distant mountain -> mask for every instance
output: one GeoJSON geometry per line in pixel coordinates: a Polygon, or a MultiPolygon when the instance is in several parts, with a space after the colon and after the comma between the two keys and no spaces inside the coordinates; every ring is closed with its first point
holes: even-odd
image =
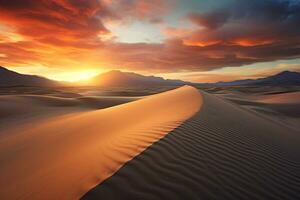
{"type": "Polygon", "coordinates": [[[257,84],[272,85],[300,85],[300,73],[296,72],[286,71],[284,71],[280,73],[273,76],[267,77],[260,80],[257,84]]]}
{"type": "Polygon", "coordinates": [[[0,66],[0,86],[48,86],[56,86],[60,85],[60,83],[49,79],[34,75],[28,75],[22,74],[12,71],[0,66]]]}
{"type": "Polygon", "coordinates": [[[114,87],[123,86],[149,86],[174,85],[183,85],[189,83],[179,80],[175,80],[165,79],[160,77],[150,76],[146,76],[131,72],[124,72],[117,70],[113,70],[99,75],[95,77],[90,80],[85,82],[85,84],[97,86],[110,86],[114,87]]]}
{"type": "Polygon", "coordinates": [[[300,85],[300,73],[296,72],[286,71],[284,71],[275,75],[263,78],[255,79],[250,79],[240,80],[229,82],[218,82],[211,85],[218,86],[229,86],[248,85],[272,85],[277,86],[275,85],[281,86],[296,85],[300,85]]]}

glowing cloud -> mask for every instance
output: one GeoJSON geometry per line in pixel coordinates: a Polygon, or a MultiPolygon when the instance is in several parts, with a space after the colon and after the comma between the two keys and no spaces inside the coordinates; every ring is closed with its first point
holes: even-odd
{"type": "MultiPolygon", "coordinates": [[[[271,0],[234,1],[219,3],[219,7],[208,9],[202,9],[201,2],[190,8],[187,1],[185,9],[177,0],[158,0],[152,1],[138,0],[55,0],[51,1],[15,0],[15,1],[0,1],[0,64],[9,67],[28,67],[42,66],[46,69],[61,70],[61,75],[75,71],[79,72],[102,71],[111,69],[132,70],[148,73],[164,73],[185,71],[194,72],[208,71],[228,67],[236,67],[261,62],[266,62],[284,59],[294,59],[300,57],[300,29],[299,25],[300,17],[300,2],[290,0],[271,0]],[[126,43],[120,41],[131,41],[126,43]],[[143,34],[146,30],[147,34],[143,34]]],[[[39,74],[52,77],[46,70],[42,70],[39,74]]],[[[87,77],[90,75],[77,75],[78,76],[87,77]]]]}

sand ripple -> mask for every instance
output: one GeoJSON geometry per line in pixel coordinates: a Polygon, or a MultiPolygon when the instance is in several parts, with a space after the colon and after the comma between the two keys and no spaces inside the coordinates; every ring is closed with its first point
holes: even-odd
{"type": "Polygon", "coordinates": [[[199,110],[202,101],[200,93],[194,88],[186,86],[178,89],[155,95],[136,101],[118,106],[105,109],[72,114],[49,119],[38,123],[34,123],[15,132],[7,132],[7,130],[1,130],[0,145],[0,199],[32,199],[52,200],[56,199],[71,200],[80,198],[87,191],[110,176],[125,163],[143,151],[154,142],[163,137],[184,121],[192,116],[199,110]]]}
{"type": "Polygon", "coordinates": [[[82,199],[118,199],[122,200],[131,199],[170,199],[174,200],[179,199],[250,199],[300,199],[300,132],[288,129],[256,114],[211,95],[204,93],[204,101],[201,111],[195,116],[184,123],[160,140],[152,145],[134,159],[127,163],[112,176],[87,193],[82,199]]]}

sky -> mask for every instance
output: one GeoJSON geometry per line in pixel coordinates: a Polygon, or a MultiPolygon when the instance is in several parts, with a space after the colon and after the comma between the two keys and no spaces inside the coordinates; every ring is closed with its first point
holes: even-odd
{"type": "Polygon", "coordinates": [[[110,70],[116,69],[124,71],[131,71],[147,75],[154,75],[197,82],[205,82],[228,81],[247,78],[257,78],[274,74],[284,70],[300,71],[300,0],[160,0],[23,0],[0,0],[0,65],[21,73],[41,75],[55,80],[74,81],[85,79],[110,70]]]}

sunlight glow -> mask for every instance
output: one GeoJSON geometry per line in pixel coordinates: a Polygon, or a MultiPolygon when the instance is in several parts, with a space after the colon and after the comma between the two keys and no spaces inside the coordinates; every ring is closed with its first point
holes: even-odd
{"type": "Polygon", "coordinates": [[[16,67],[11,67],[8,69],[24,74],[29,74],[42,76],[50,79],[60,81],[73,82],[87,80],[103,72],[101,69],[79,69],[73,70],[75,69],[65,70],[55,68],[51,68],[39,65],[34,65],[36,66],[16,67]]]}
{"type": "Polygon", "coordinates": [[[64,81],[71,82],[73,82],[87,80],[97,75],[98,73],[95,71],[92,70],[88,71],[79,71],[69,72],[63,73],[55,77],[47,76],[50,77],[53,79],[64,81]]]}

